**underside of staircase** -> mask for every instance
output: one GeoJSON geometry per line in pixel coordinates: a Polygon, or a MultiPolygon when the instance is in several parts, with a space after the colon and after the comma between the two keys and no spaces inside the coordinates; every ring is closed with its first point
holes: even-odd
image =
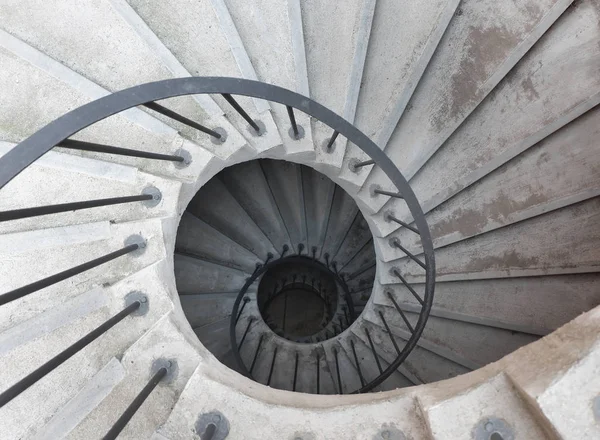
{"type": "Polygon", "coordinates": [[[0,439],[340,439],[447,440],[600,439],[600,0],[351,0],[342,2],[309,0],[78,0],[0,0],[0,439]]]}

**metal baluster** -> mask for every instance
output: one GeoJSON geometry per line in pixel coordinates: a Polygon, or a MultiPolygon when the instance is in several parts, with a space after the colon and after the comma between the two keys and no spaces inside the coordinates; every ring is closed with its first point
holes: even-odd
{"type": "Polygon", "coordinates": [[[298,255],[301,255],[304,248],[304,244],[300,243],[298,245],[298,255]]]}
{"type": "Polygon", "coordinates": [[[240,350],[245,340],[251,326],[251,325],[255,319],[254,317],[250,317],[248,321],[248,324],[241,340],[237,348],[238,348],[238,352],[240,350]]]}
{"type": "Polygon", "coordinates": [[[320,355],[317,351],[317,363],[316,361],[317,369],[317,378],[316,382],[317,386],[317,394],[320,394],[320,355]]]}
{"type": "Polygon", "coordinates": [[[369,332],[367,328],[365,328],[365,330],[369,343],[370,347],[372,351],[378,367],[380,374],[384,372],[381,366],[379,358],[375,350],[375,348],[369,332]]]}
{"type": "Polygon", "coordinates": [[[272,377],[273,372],[276,359],[277,351],[278,351],[278,347],[275,347],[274,350],[272,360],[268,377],[267,386],[270,385],[270,384],[272,377]]]}
{"type": "Polygon", "coordinates": [[[385,217],[389,220],[395,222],[417,234],[419,234],[419,230],[414,227],[400,220],[391,214],[387,213],[385,217]]]}
{"type": "Polygon", "coordinates": [[[356,171],[357,171],[357,169],[362,167],[375,164],[375,161],[373,160],[367,160],[365,161],[357,162],[352,165],[353,170],[356,171]]]}
{"type": "Polygon", "coordinates": [[[335,131],[334,132],[327,145],[327,149],[328,151],[331,150],[332,147],[339,134],[339,132],[335,131]]]}
{"type": "Polygon", "coordinates": [[[264,338],[264,334],[261,334],[257,346],[253,359],[249,372],[251,376],[253,371],[253,370],[257,361],[258,355],[264,338]]]}
{"type": "Polygon", "coordinates": [[[112,146],[101,144],[86,142],[70,139],[66,139],[56,146],[57,147],[76,150],[96,152],[133,157],[176,162],[184,163],[186,159],[183,156],[162,154],[142,151],[112,146]]]}
{"type": "Polygon", "coordinates": [[[299,132],[298,128],[294,114],[293,108],[290,106],[286,106],[292,129],[294,135],[294,139],[299,139],[299,132]]]}
{"type": "Polygon", "coordinates": [[[381,311],[379,311],[379,315],[382,321],[391,340],[397,353],[400,354],[400,350],[390,329],[388,324],[384,317],[384,316],[381,311]]]}
{"type": "Polygon", "coordinates": [[[134,301],[134,302],[112,317],[98,327],[87,334],[82,338],[29,374],[12,386],[0,394],[0,407],[2,407],[46,375],[51,372],[63,363],[110,329],[129,315],[138,310],[141,305],[141,301],[134,301]]]}
{"type": "Polygon", "coordinates": [[[267,257],[264,264],[265,264],[265,266],[268,264],[271,259],[273,259],[274,255],[270,252],[268,252],[267,255],[267,257]]]}
{"type": "Polygon", "coordinates": [[[391,197],[402,199],[403,199],[403,196],[399,193],[392,192],[383,190],[377,188],[372,191],[376,194],[385,195],[391,197]]]}
{"type": "Polygon", "coordinates": [[[226,93],[222,94],[222,96],[242,117],[259,135],[260,133],[260,127],[256,123],[245,111],[230,94],[226,93]]]}
{"type": "Polygon", "coordinates": [[[254,270],[252,274],[252,276],[256,275],[256,273],[264,266],[260,263],[256,263],[255,269],[254,270]]]}
{"type": "Polygon", "coordinates": [[[340,372],[338,356],[338,352],[337,348],[334,348],[333,351],[335,359],[338,383],[338,390],[339,394],[343,394],[342,389],[341,375],[340,372]]]}
{"type": "Polygon", "coordinates": [[[426,264],[419,259],[402,246],[398,239],[391,239],[390,243],[392,246],[398,248],[414,261],[422,267],[423,269],[427,269],[426,264]]]}
{"type": "Polygon", "coordinates": [[[408,320],[406,316],[391,293],[390,291],[385,292],[392,302],[394,306],[401,316],[403,320],[409,329],[412,334],[414,330],[414,329],[408,320]]]}
{"type": "Polygon", "coordinates": [[[327,268],[329,268],[329,254],[327,253],[325,253],[324,256],[326,263],[327,268]]]}
{"type": "Polygon", "coordinates": [[[144,103],[143,105],[148,108],[172,119],[196,129],[209,135],[217,139],[222,139],[223,135],[215,131],[203,126],[161,105],[154,102],[144,103]]]}
{"type": "Polygon", "coordinates": [[[59,204],[11,210],[0,212],[0,222],[53,214],[60,213],[105,206],[155,200],[160,201],[161,197],[160,192],[153,194],[143,194],[131,196],[99,199],[76,202],[72,202],[59,204]]]}
{"type": "Polygon", "coordinates": [[[361,383],[362,387],[363,386],[365,385],[365,381],[356,352],[354,340],[351,339],[350,341],[354,359],[356,363],[359,376],[361,383]]]}
{"type": "Polygon", "coordinates": [[[287,306],[288,294],[287,291],[284,295],[284,307],[283,314],[282,331],[285,332],[286,322],[287,306]]]}
{"type": "Polygon", "coordinates": [[[296,391],[297,377],[298,369],[299,357],[298,352],[296,352],[295,357],[295,365],[293,381],[293,391],[296,391]]]}
{"type": "Polygon", "coordinates": [[[281,255],[281,258],[283,258],[289,249],[289,247],[286,243],[285,245],[284,243],[283,248],[281,255]]]}
{"type": "Polygon", "coordinates": [[[146,385],[115,423],[109,431],[103,438],[103,440],[113,440],[117,438],[120,433],[124,428],[161,380],[167,375],[168,371],[167,367],[162,367],[157,371],[146,385]]]}
{"type": "Polygon", "coordinates": [[[424,302],[412,287],[404,278],[396,268],[394,268],[393,271],[394,275],[396,275],[402,282],[421,305],[424,305],[424,302]]]}
{"type": "Polygon", "coordinates": [[[0,306],[25,296],[41,289],[52,285],[69,278],[89,270],[144,247],[146,243],[135,243],[126,246],[121,249],[110,253],[103,256],[74,267],[27,285],[8,292],[0,296],[0,306]]]}

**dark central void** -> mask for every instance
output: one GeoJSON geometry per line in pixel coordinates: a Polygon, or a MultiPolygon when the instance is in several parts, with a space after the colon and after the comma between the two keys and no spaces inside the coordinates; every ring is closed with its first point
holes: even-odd
{"type": "Polygon", "coordinates": [[[309,258],[303,259],[295,258],[293,262],[279,264],[266,272],[261,278],[258,289],[258,306],[262,317],[269,327],[280,336],[291,340],[316,335],[328,325],[335,313],[338,306],[339,292],[335,277],[327,267],[309,258]]]}

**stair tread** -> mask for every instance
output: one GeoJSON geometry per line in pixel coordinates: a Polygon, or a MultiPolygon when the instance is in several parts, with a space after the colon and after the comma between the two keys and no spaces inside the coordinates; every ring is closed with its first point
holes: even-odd
{"type": "MultiPolygon", "coordinates": [[[[355,124],[381,148],[385,147],[420,79],[423,74],[459,3],[457,0],[438,0],[420,4],[409,1],[385,0],[378,0],[375,10],[355,120],[355,124]]],[[[354,145],[350,145],[344,163],[348,165],[350,157],[368,161],[369,157],[354,145]]],[[[366,179],[368,167],[355,176],[345,165],[341,171],[359,183],[366,179]]]]}
{"type": "MultiPolygon", "coordinates": [[[[536,182],[535,188],[536,194],[551,188],[553,193],[548,200],[556,200],[579,184],[579,179],[588,172],[583,162],[573,166],[571,161],[578,161],[591,151],[587,136],[594,116],[583,114],[600,102],[600,84],[593,70],[600,64],[600,54],[597,43],[600,39],[600,31],[594,19],[592,2],[583,2],[576,7],[569,8],[549,30],[541,41],[532,48],[513,70],[483,102],[415,177],[411,184],[425,211],[429,211],[481,179],[486,182],[479,191],[489,190],[492,178],[486,178],[491,174],[498,176],[517,172],[536,155],[547,149],[552,151],[529,170],[534,173],[541,169],[550,171],[557,154],[565,158],[560,174],[551,174],[557,182],[547,182],[543,177],[531,176],[531,180],[536,182]],[[565,64],[572,66],[573,79],[563,84],[561,80],[565,64]],[[559,149],[562,142],[579,147],[572,150],[573,156],[559,149]],[[581,170],[581,176],[569,174],[572,169],[581,170]],[[517,157],[525,152],[527,159],[517,157]],[[572,184],[568,178],[574,179],[572,184]]],[[[509,211],[513,217],[515,208],[521,210],[544,201],[515,194],[515,198],[524,200],[509,211]]],[[[408,213],[401,204],[391,201],[386,205],[393,205],[398,218],[405,218],[408,213]]],[[[503,182],[489,194],[504,191],[512,196],[514,190],[507,187],[511,183],[503,182]]],[[[387,224],[387,233],[399,225],[387,224]]],[[[454,197],[450,203],[464,203],[454,197]]],[[[518,190],[526,192],[527,186],[518,190]]]]}
{"type": "MultiPolygon", "coordinates": [[[[212,0],[213,4],[219,10],[221,19],[228,12],[233,22],[259,80],[295,91],[306,96],[309,95],[307,70],[302,37],[302,22],[296,2],[285,0],[274,2],[266,0],[250,3],[238,0],[212,0]]],[[[290,122],[285,106],[272,103],[271,108],[286,154],[306,154],[314,151],[309,117],[301,112],[295,111],[296,122],[304,129],[304,137],[298,140],[292,139],[288,132],[290,128],[290,122]]]]}
{"type": "MultiPolygon", "coordinates": [[[[129,4],[167,48],[174,54],[185,69],[195,76],[217,76],[236,77],[257,80],[256,74],[233,23],[224,23],[220,20],[219,9],[215,8],[211,0],[179,0],[175,8],[168,5],[150,3],[140,0],[126,0],[129,4]],[[198,40],[205,44],[197,44],[198,40]]],[[[225,100],[217,95],[212,97],[223,111],[226,117],[256,151],[266,151],[282,143],[266,102],[238,96],[234,98],[253,119],[258,119],[266,126],[266,132],[261,136],[256,136],[248,129],[247,124],[225,100]]]]}
{"type": "MultiPolygon", "coordinates": [[[[445,281],[499,278],[522,276],[559,275],[564,274],[597,272],[596,243],[597,230],[595,218],[600,201],[596,199],[590,199],[546,214],[444,247],[436,250],[436,281],[445,281]],[[567,248],[578,249],[573,253],[563,252],[567,248]]],[[[384,263],[381,280],[382,284],[397,283],[396,277],[388,271],[393,267],[399,268],[400,273],[410,282],[419,282],[423,280],[425,271],[407,258],[384,263]]]]}
{"type": "MultiPolygon", "coordinates": [[[[410,109],[404,113],[385,150],[394,163],[400,164],[401,171],[410,180],[414,175],[477,106],[507,74],[558,18],[570,4],[570,0],[550,0],[528,9],[524,3],[507,6],[489,0],[484,2],[478,1],[463,1],[460,6],[461,14],[453,17],[440,44],[411,100],[410,109]],[[410,148],[417,143],[421,148],[410,148]],[[498,44],[500,38],[505,44],[498,44]]],[[[369,184],[386,182],[380,169],[374,168],[363,187],[363,191],[368,191],[369,184]]],[[[386,202],[386,197],[372,198],[371,208],[378,209],[386,202]]]]}
{"type": "MultiPolygon", "coordinates": [[[[306,60],[311,98],[324,105],[349,121],[353,121],[362,77],[375,4],[374,0],[352,0],[343,3],[310,1],[300,2],[304,33],[304,41],[306,49],[306,60]]],[[[312,120],[312,127],[317,163],[337,168],[341,167],[346,147],[346,140],[339,136],[335,142],[335,147],[328,151],[326,147],[334,131],[322,123],[312,120]]]]}

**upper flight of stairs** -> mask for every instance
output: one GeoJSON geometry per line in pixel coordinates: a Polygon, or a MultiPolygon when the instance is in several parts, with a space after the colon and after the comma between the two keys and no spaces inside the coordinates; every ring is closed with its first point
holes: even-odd
{"type": "MultiPolygon", "coordinates": [[[[47,124],[79,106],[127,87],[170,78],[222,76],[255,80],[284,87],[313,99],[354,124],[379,146],[407,178],[422,207],[432,235],[436,261],[435,297],[427,324],[413,351],[394,373],[374,390],[389,393],[346,396],[377,376],[398,356],[395,345],[407,342],[422,306],[394,271],[401,273],[419,296],[425,293],[424,271],[393,242],[420,258],[423,248],[405,201],[373,192],[397,190],[378,166],[353,167],[370,157],[340,135],[331,145],[332,129],[298,110],[295,114],[302,136],[293,138],[285,106],[256,98],[234,97],[261,129],[257,134],[221,95],[187,95],[158,103],[199,124],[227,132],[225,143],[142,105],[117,114],[76,133],[72,139],[154,153],[182,155],[186,164],[55,147],[0,190],[0,295],[144,239],[145,247],[0,306],[0,394],[132,302],[131,292],[147,296],[144,306],[0,408],[1,438],[102,438],[165,361],[172,361],[165,376],[123,430],[118,438],[199,438],[199,416],[219,410],[228,421],[229,438],[336,438],[491,439],[493,429],[504,439],[591,439],[600,437],[600,382],[598,376],[600,196],[600,2],[596,0],[434,0],[426,2],[403,0],[302,1],[180,0],[166,3],[144,0],[0,1],[0,157],[47,124]],[[254,315],[241,355],[248,369],[262,334],[269,334],[256,361],[256,383],[241,376],[230,344],[229,325],[235,298],[258,264],[282,257],[285,247],[328,266],[334,259],[347,282],[358,317],[326,340],[302,345],[270,333],[252,299],[236,327],[238,342],[254,315]],[[6,221],[3,212],[22,208],[141,194],[158,190],[161,199],[6,221]]],[[[256,299],[258,282],[246,294],[256,299]]],[[[345,315],[336,309],[335,323],[345,315]]]]}

